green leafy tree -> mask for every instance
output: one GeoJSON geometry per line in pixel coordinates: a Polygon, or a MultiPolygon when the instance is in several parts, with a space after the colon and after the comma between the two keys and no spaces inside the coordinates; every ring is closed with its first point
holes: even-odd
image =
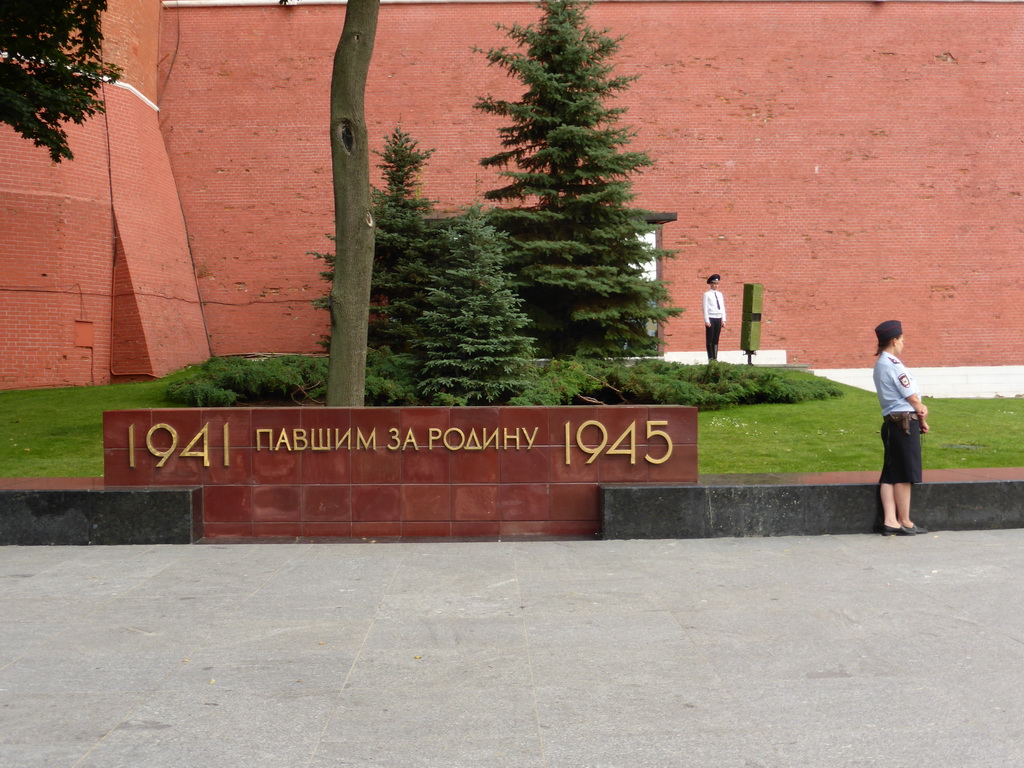
{"type": "Polygon", "coordinates": [[[433,150],[420,150],[416,141],[398,126],[387,139],[384,149],[379,154],[384,188],[371,192],[377,228],[371,296],[371,313],[369,341],[371,347],[387,346],[397,353],[409,352],[418,332],[417,319],[424,309],[427,290],[432,277],[430,265],[434,254],[441,246],[437,229],[426,220],[432,209],[431,201],[419,193],[420,175],[433,150]]]}
{"type": "Polygon", "coordinates": [[[101,16],[107,5],[106,0],[1,0],[0,5],[0,121],[11,126],[25,138],[48,150],[54,163],[73,158],[64,124],[70,121],[81,125],[91,116],[104,110],[101,89],[104,80],[115,81],[121,72],[117,67],[102,60],[101,16]]]}
{"type": "Polygon", "coordinates": [[[627,88],[636,77],[614,76],[611,60],[622,40],[587,26],[586,0],[540,0],[541,17],[537,24],[500,26],[517,45],[516,51],[503,46],[486,52],[487,59],[521,82],[527,89],[518,102],[486,97],[477,102],[476,108],[512,121],[499,131],[504,150],[481,161],[484,166],[498,168],[508,184],[486,193],[485,198],[509,205],[492,212],[491,221],[515,238],[511,267],[542,356],[574,355],[609,357],[653,354],[659,345],[648,329],[681,311],[668,305],[668,295],[662,282],[645,278],[642,264],[670,254],[649,249],[640,239],[649,229],[642,210],[630,206],[634,198],[631,177],[653,163],[645,152],[625,150],[635,133],[619,124],[624,109],[606,106],[605,102],[627,88]]]}
{"type": "Polygon", "coordinates": [[[434,403],[475,405],[505,402],[525,386],[527,367],[532,364],[533,351],[530,339],[521,333],[528,320],[520,309],[520,300],[508,286],[505,270],[507,240],[485,221],[479,209],[474,209],[448,223],[444,229],[448,249],[443,268],[437,270],[427,296],[428,307],[420,319],[422,334],[414,344],[421,358],[419,390],[425,399],[434,403]]]}

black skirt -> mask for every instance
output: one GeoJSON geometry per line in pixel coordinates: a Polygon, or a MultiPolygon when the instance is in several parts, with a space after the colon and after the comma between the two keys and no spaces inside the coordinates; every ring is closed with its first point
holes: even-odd
{"type": "Polygon", "coordinates": [[[915,483],[922,483],[922,464],[920,422],[915,419],[910,419],[910,435],[907,435],[899,425],[885,420],[882,425],[881,436],[884,447],[884,462],[879,482],[884,484],[915,483]]]}

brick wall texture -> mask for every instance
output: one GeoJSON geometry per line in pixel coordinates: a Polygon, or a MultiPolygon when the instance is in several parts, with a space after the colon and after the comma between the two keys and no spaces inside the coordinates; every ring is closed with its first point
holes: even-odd
{"type": "MultiPolygon", "coordinates": [[[[208,357],[209,351],[183,217],[155,108],[129,89],[109,85],[104,88],[106,113],[68,130],[75,161],[53,164],[45,151],[20,138],[11,128],[0,127],[0,376],[0,388],[100,384],[123,378],[157,376],[208,357]]],[[[156,97],[160,4],[147,0],[111,0],[104,20],[106,57],[124,69],[123,80],[152,102],[156,97]]]]}
{"type": "Polygon", "coordinates": [[[30,144],[4,125],[0,128],[0,284],[0,387],[7,388],[103,383],[109,359],[110,292],[113,234],[105,145],[101,121],[92,121],[88,126],[69,128],[70,145],[77,158],[74,163],[51,164],[48,153],[30,144]],[[93,323],[93,340],[90,346],[76,346],[75,323],[93,323]]]}
{"type": "MultiPolygon", "coordinates": [[[[871,366],[874,324],[896,316],[908,331],[906,356],[913,366],[1024,365],[1024,145],[1019,128],[1024,107],[1024,5],[1018,3],[650,2],[596,2],[588,13],[593,26],[624,35],[616,71],[640,78],[617,102],[655,166],[635,179],[638,206],[679,216],[662,230],[663,245],[678,252],[662,269],[676,303],[688,311],[665,330],[668,351],[703,349],[700,301],[706,275],[719,271],[731,315],[721,347],[737,349],[742,283],[764,285],[762,349],[786,349],[790,361],[821,368],[871,366]]],[[[109,362],[62,341],[86,306],[97,326],[96,343],[109,341],[102,318],[133,304],[147,342],[113,360],[116,370],[142,370],[147,364],[156,373],[209,347],[215,354],[316,351],[327,318],[309,302],[327,290],[311,251],[329,250],[333,207],[327,134],[330,66],[346,11],[339,5],[163,8],[154,0],[121,0],[115,52],[139,70],[133,85],[158,103],[163,146],[138,108],[119,97],[110,112],[75,133],[82,150],[72,169],[51,167],[39,151],[0,129],[0,260],[14,268],[0,276],[1,298],[5,387],[49,384],[109,376],[109,362]],[[107,168],[115,180],[114,209],[144,211],[116,217],[127,264],[112,276],[114,253],[107,168]],[[104,118],[123,127],[110,133],[112,150],[126,165],[106,161],[104,118]],[[133,169],[153,176],[129,192],[133,169]],[[180,327],[147,320],[172,313],[180,327]],[[188,287],[197,282],[204,320],[188,287]],[[15,326],[33,343],[11,342],[15,326]],[[139,30],[154,29],[159,20],[159,44],[139,30]]],[[[508,42],[496,24],[530,23],[538,11],[529,3],[384,3],[366,97],[369,132],[376,150],[398,123],[433,154],[423,180],[423,192],[447,211],[478,201],[497,179],[477,161],[497,150],[499,120],[472,109],[480,95],[515,97],[522,89],[476,51],[508,42]]]]}

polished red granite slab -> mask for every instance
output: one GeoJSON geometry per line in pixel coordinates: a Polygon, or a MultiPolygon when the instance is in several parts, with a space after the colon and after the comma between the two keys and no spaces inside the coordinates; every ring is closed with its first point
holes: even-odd
{"type": "Polygon", "coordinates": [[[697,479],[697,409],[666,406],[590,406],[582,407],[384,408],[284,408],[172,409],[105,413],[104,430],[105,482],[110,486],[202,486],[204,495],[203,531],[205,537],[430,537],[593,535],[600,531],[599,483],[695,483],[697,479]]]}

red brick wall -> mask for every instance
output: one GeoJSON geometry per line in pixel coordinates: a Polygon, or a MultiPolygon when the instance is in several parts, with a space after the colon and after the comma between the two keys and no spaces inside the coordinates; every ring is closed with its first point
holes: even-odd
{"type": "MultiPolygon", "coordinates": [[[[107,383],[118,376],[157,376],[208,356],[208,347],[180,206],[154,108],[126,88],[107,86],[104,90],[107,113],[68,130],[75,160],[54,165],[47,154],[6,127],[0,127],[0,317],[0,389],[107,383]],[[117,282],[112,271],[117,257],[117,282]]],[[[114,0],[105,18],[105,56],[124,68],[124,82],[155,99],[160,0],[114,0]]]]}
{"type": "Polygon", "coordinates": [[[111,373],[116,376],[159,375],[208,358],[209,348],[183,219],[170,166],[154,110],[135,95],[123,89],[108,88],[107,105],[111,136],[111,176],[119,249],[118,291],[115,297],[115,340],[111,373]],[[142,341],[131,338],[136,333],[142,333],[142,341]]]}
{"type": "Polygon", "coordinates": [[[326,292],[317,272],[324,267],[306,252],[328,250],[331,245],[324,235],[333,229],[330,156],[326,143],[326,92],[331,46],[339,33],[344,7],[166,9],[163,27],[163,130],[185,212],[214,354],[317,351],[316,342],[325,331],[325,313],[314,311],[309,302],[326,292]],[[237,46],[237,29],[246,29],[245,46],[237,46]]]}
{"type": "MultiPolygon", "coordinates": [[[[765,285],[763,348],[787,349],[791,361],[820,367],[868,365],[873,351],[872,326],[891,316],[905,320],[914,365],[1021,364],[1024,300],[1020,116],[1024,9],[1019,4],[790,2],[786,3],[599,2],[589,11],[592,24],[625,35],[618,70],[642,77],[620,101],[638,132],[634,146],[648,150],[658,164],[637,180],[638,204],[654,211],[678,211],[679,221],[664,228],[664,243],[680,254],[664,271],[687,314],[667,330],[670,351],[703,348],[699,301],[707,274],[719,271],[736,320],[743,281],[765,285]],[[976,338],[978,317],[992,328],[976,338]]],[[[330,158],[326,136],[329,69],[345,11],[337,6],[166,9],[163,29],[164,129],[188,219],[214,349],[217,353],[312,350],[326,324],[307,302],[324,289],[308,251],[326,249],[331,222],[330,158]],[[244,48],[236,44],[238,29],[246,29],[244,48]]],[[[424,192],[449,209],[475,201],[494,181],[476,162],[497,149],[496,120],[473,112],[472,103],[483,94],[515,95],[519,88],[470,49],[504,43],[494,23],[529,22],[536,12],[530,4],[383,4],[368,92],[369,133],[378,147],[397,122],[434,153],[424,180],[424,192]]],[[[722,346],[739,346],[736,322],[722,346]]]]}
{"type": "MultiPolygon", "coordinates": [[[[1024,7],[1015,3],[786,3],[598,2],[590,10],[592,24],[625,35],[618,71],[642,76],[620,101],[638,132],[634,146],[649,151],[657,164],[637,180],[638,205],[680,215],[664,229],[664,244],[680,253],[664,272],[686,314],[667,329],[668,350],[702,349],[699,300],[707,273],[718,271],[736,321],[743,281],[765,285],[763,348],[787,350],[792,361],[823,368],[869,365],[873,324],[890,317],[902,318],[908,330],[908,355],[915,366],[1023,364],[1024,288],[1020,121],[1024,7]]],[[[329,66],[345,15],[343,6],[167,8],[161,16],[159,0],[114,0],[106,18],[107,56],[125,67],[125,80],[162,107],[159,115],[123,89],[107,88],[111,114],[71,130],[76,162],[52,166],[45,153],[0,126],[0,388],[100,383],[111,379],[110,338],[117,340],[113,372],[161,374],[207,354],[200,295],[214,353],[315,351],[327,319],[308,304],[325,290],[313,252],[331,247],[324,235],[333,228],[327,121],[329,66]],[[114,206],[122,248],[113,309],[114,206]],[[155,130],[159,120],[170,163],[155,130]]],[[[477,161],[496,150],[498,120],[474,112],[471,105],[483,94],[515,96],[520,88],[473,51],[507,42],[494,23],[529,22],[537,12],[531,4],[383,4],[368,96],[370,134],[378,149],[397,122],[434,153],[423,190],[447,210],[475,201],[496,181],[477,161]]],[[[722,347],[738,346],[738,323],[732,322],[722,347]]]]}
{"type": "Polygon", "coordinates": [[[6,126],[0,126],[0,266],[0,389],[105,383],[109,365],[110,295],[113,237],[103,124],[100,119],[84,127],[72,126],[69,130],[71,148],[78,158],[74,163],[51,164],[48,152],[31,144],[6,126]],[[86,346],[76,346],[75,323],[92,323],[92,341],[86,346]]]}
{"type": "MultiPolygon", "coordinates": [[[[1023,8],[1018,4],[924,3],[866,4],[814,3],[684,4],[671,6],[671,21],[654,9],[632,25],[625,66],[644,72],[636,108],[631,111],[660,166],[641,183],[642,199],[679,211],[681,221],[666,232],[681,254],[669,273],[677,301],[696,312],[705,274],[718,271],[736,310],[742,281],[764,283],[765,348],[786,348],[792,361],[823,367],[866,366],[875,341],[870,330],[881,318],[902,317],[909,332],[907,353],[915,365],[1002,365],[1023,363],[1024,287],[1021,172],[1024,161],[1017,125],[1024,105],[1021,80],[1023,8]]],[[[700,322],[691,316],[669,332],[671,345],[699,349],[700,322]]],[[[725,337],[736,344],[736,327],[725,337]]]]}
{"type": "Polygon", "coordinates": [[[108,9],[103,19],[104,45],[104,58],[122,68],[122,81],[129,83],[151,101],[157,101],[157,88],[160,28],[162,4],[159,0],[108,0],[108,9]]]}

